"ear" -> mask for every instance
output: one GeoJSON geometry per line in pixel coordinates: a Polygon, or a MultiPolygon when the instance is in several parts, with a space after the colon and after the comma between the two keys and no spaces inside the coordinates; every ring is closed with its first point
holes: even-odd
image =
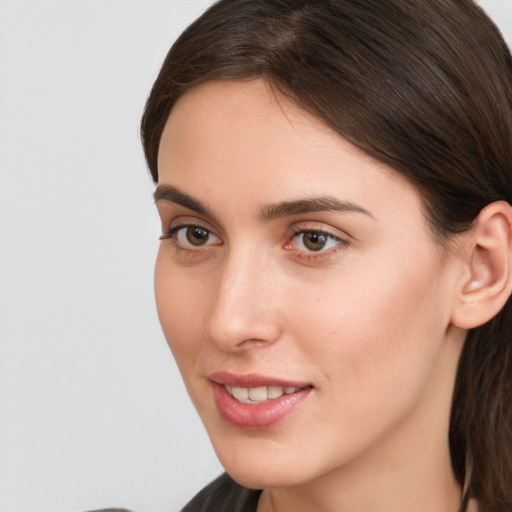
{"type": "Polygon", "coordinates": [[[463,329],[470,329],[482,325],[493,318],[503,307],[512,292],[512,207],[504,201],[498,201],[490,204],[483,209],[477,217],[473,229],[468,233],[465,244],[464,271],[452,316],[452,324],[463,329]]]}

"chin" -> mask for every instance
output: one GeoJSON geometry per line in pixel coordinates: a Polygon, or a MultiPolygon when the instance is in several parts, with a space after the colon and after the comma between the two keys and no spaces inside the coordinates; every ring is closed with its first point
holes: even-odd
{"type": "Polygon", "coordinates": [[[228,439],[216,440],[212,439],[214,448],[221,463],[228,474],[240,485],[253,489],[262,489],[298,486],[306,483],[318,477],[320,472],[316,470],[314,460],[302,451],[298,459],[299,451],[296,446],[291,446],[287,444],[260,438],[256,436],[251,439],[240,440],[229,436],[228,439]]]}
{"type": "Polygon", "coordinates": [[[304,475],[290,474],[290,467],[278,468],[270,462],[266,467],[258,468],[249,467],[247,464],[243,466],[237,466],[225,465],[226,471],[236,482],[245,487],[252,489],[265,489],[291,487],[301,485],[311,480],[304,475]]]}

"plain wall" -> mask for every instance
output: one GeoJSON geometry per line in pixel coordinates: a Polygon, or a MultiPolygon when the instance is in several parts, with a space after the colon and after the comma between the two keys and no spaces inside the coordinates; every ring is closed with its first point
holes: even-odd
{"type": "MultiPolygon", "coordinates": [[[[198,489],[222,470],[189,401],[159,326],[154,304],[152,276],[160,229],[151,196],[153,190],[140,149],[138,125],[145,99],[169,46],[183,28],[210,3],[206,0],[0,0],[0,512],[75,512],[110,506],[123,506],[139,512],[177,511],[198,489]]],[[[512,45],[512,0],[482,0],[481,4],[494,16],[512,45]]]]}

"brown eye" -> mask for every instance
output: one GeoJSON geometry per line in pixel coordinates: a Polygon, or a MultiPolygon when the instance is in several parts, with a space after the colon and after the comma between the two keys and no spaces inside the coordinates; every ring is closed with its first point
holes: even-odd
{"type": "Polygon", "coordinates": [[[211,233],[205,229],[197,226],[189,226],[186,230],[185,235],[187,242],[195,246],[202,246],[207,244],[209,240],[211,233]]]}
{"type": "Polygon", "coordinates": [[[301,230],[295,234],[292,240],[292,244],[295,249],[306,252],[325,252],[330,249],[340,245],[346,245],[346,242],[339,238],[327,232],[310,230],[301,230]]]}
{"type": "Polygon", "coordinates": [[[221,245],[222,241],[209,230],[197,225],[183,225],[172,228],[166,233],[159,238],[163,240],[169,239],[174,241],[175,245],[179,248],[189,249],[200,248],[213,245],[221,245]]]}
{"type": "Polygon", "coordinates": [[[303,243],[306,248],[312,251],[320,251],[327,245],[328,237],[321,233],[317,232],[307,232],[302,235],[303,237],[303,243]]]}
{"type": "Polygon", "coordinates": [[[176,245],[179,247],[192,249],[193,248],[200,248],[212,245],[217,245],[221,243],[221,240],[209,230],[197,225],[184,225],[186,226],[181,226],[171,229],[167,237],[175,240],[176,245]]]}

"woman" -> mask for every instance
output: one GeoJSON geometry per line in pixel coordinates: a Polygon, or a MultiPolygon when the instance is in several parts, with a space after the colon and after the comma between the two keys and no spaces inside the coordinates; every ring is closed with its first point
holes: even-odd
{"type": "Polygon", "coordinates": [[[472,0],[219,0],[181,35],[170,51],[150,95],[142,121],[142,135],[147,162],[157,186],[155,198],[164,229],[155,274],[157,305],[161,323],[190,395],[227,473],[201,492],[184,510],[297,511],[512,511],[512,207],[512,58],[497,29],[472,0]]]}

